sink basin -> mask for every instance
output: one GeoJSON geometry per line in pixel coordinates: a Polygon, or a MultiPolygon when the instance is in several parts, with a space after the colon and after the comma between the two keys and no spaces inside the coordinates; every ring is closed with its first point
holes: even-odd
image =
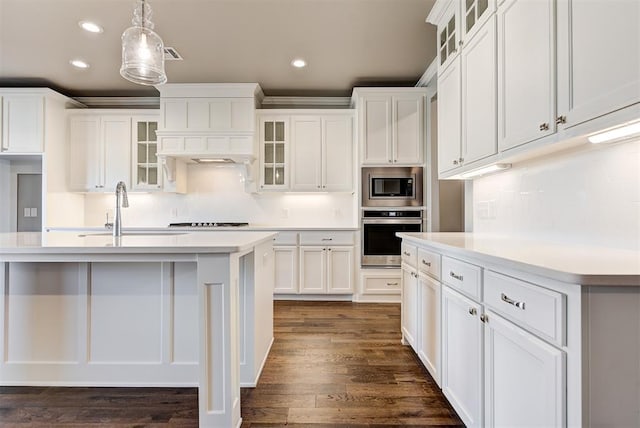
{"type": "MultiPolygon", "coordinates": [[[[121,237],[130,236],[166,236],[185,235],[187,232],[123,232],[121,237]]],[[[79,234],[78,237],[104,236],[111,236],[113,232],[102,232],[100,233],[91,233],[79,234]]]]}

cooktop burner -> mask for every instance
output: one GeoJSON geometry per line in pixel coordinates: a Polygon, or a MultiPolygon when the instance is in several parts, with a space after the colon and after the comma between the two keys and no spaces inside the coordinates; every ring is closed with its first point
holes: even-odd
{"type": "Polygon", "coordinates": [[[244,222],[185,222],[181,223],[170,223],[168,227],[200,227],[204,228],[215,227],[235,227],[248,226],[248,223],[244,222]]]}

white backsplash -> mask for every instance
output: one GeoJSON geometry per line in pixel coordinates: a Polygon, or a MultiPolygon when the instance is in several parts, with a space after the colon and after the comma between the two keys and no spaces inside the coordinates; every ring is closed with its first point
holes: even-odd
{"type": "Polygon", "coordinates": [[[477,179],[473,183],[473,232],[500,234],[567,243],[600,245],[610,247],[640,249],[640,140],[612,145],[594,146],[591,150],[571,151],[517,165],[505,172],[477,179]]]}
{"type": "MultiPolygon", "coordinates": [[[[183,195],[163,193],[129,193],[130,207],[122,209],[123,223],[125,227],[163,227],[173,222],[204,221],[231,221],[246,222],[258,225],[306,227],[310,226],[327,227],[352,227],[357,226],[356,197],[350,193],[330,193],[308,194],[286,193],[252,194],[245,191],[244,179],[240,166],[230,165],[226,166],[194,165],[188,165],[188,193],[183,195]]],[[[109,212],[111,222],[115,200],[113,195],[97,194],[88,194],[85,199],[85,226],[102,226],[105,222],[105,214],[109,212]]]]}

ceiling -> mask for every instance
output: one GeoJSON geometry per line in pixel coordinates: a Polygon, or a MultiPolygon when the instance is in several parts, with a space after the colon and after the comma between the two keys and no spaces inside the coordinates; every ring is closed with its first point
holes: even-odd
{"type": "MultiPolygon", "coordinates": [[[[226,83],[257,82],[269,96],[348,96],[354,86],[414,85],[435,56],[435,27],[424,22],[435,0],[150,0],[156,32],[163,38],[165,45],[175,48],[185,60],[165,63],[169,83],[226,83]],[[296,57],[303,57],[309,65],[303,69],[295,69],[289,64],[296,57]]],[[[50,86],[70,96],[155,96],[158,92],[153,88],[133,84],[120,77],[120,35],[131,23],[134,0],[0,0],[0,86],[50,86]],[[82,31],[77,23],[82,20],[92,20],[105,28],[103,34],[93,34],[82,31]],[[79,57],[91,64],[88,70],[75,70],[68,62],[79,57]]]]}

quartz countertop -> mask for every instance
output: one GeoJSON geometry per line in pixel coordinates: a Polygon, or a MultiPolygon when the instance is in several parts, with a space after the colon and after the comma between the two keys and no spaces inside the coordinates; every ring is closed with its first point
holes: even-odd
{"type": "MultiPolygon", "coordinates": [[[[255,225],[251,224],[247,226],[231,227],[164,227],[160,226],[140,227],[122,227],[123,233],[165,232],[169,233],[178,231],[195,232],[236,231],[241,232],[268,231],[358,231],[359,227],[337,227],[323,226],[319,227],[311,226],[299,226],[255,225]]],[[[87,227],[47,227],[46,230],[52,232],[86,232],[90,233],[97,232],[108,232],[109,230],[103,227],[95,226],[89,226],[87,227]]]]}
{"type": "Polygon", "coordinates": [[[454,257],[457,255],[471,257],[487,263],[497,264],[564,282],[585,285],[623,285],[640,286],[640,251],[609,248],[596,246],[563,244],[523,239],[505,236],[468,233],[398,233],[399,237],[437,250],[441,250],[454,257]]]}
{"type": "Polygon", "coordinates": [[[172,230],[160,233],[145,232],[137,234],[130,232],[119,238],[115,238],[109,233],[46,232],[42,233],[30,232],[0,234],[0,262],[3,254],[61,254],[84,253],[90,252],[94,254],[171,253],[230,253],[244,251],[269,240],[277,234],[273,232],[249,232],[221,231],[192,233],[185,231],[172,230]]]}

